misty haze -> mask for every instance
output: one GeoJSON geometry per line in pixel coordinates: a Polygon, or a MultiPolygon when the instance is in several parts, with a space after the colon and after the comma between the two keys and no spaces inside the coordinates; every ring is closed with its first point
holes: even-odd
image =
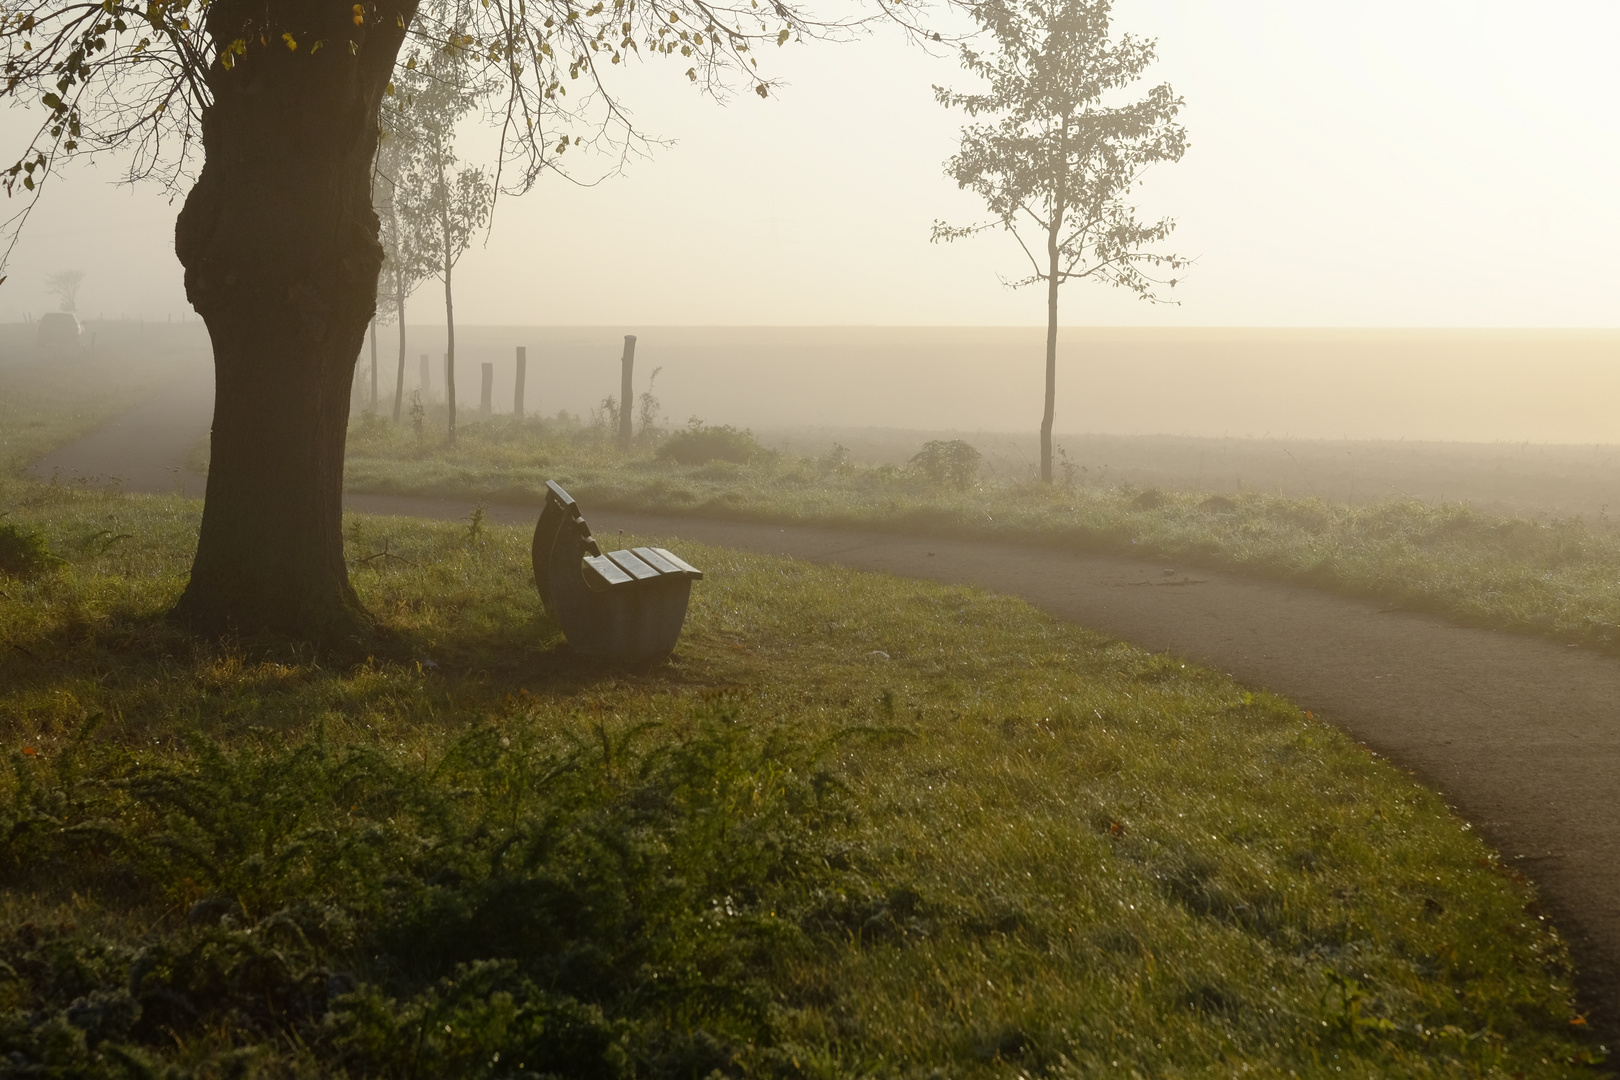
{"type": "Polygon", "coordinates": [[[1592,2],[1311,10],[1267,0],[1236,7],[1115,0],[740,5],[398,0],[73,5],[34,0],[0,8],[8,65],[0,371],[0,1074],[77,1076],[902,1077],[1609,1075],[1620,997],[1620,322],[1616,321],[1618,12],[1592,2]]]}

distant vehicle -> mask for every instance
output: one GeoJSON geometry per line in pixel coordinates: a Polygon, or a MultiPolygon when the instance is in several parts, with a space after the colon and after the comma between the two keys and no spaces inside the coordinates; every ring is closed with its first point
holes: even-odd
{"type": "Polygon", "coordinates": [[[52,358],[77,357],[82,353],[82,328],[74,313],[57,311],[43,314],[38,321],[36,345],[39,352],[52,358]]]}

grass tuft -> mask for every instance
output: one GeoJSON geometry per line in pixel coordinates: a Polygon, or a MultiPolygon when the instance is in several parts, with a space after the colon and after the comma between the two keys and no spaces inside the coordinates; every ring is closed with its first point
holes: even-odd
{"type": "Polygon", "coordinates": [[[51,551],[44,535],[38,531],[22,528],[13,523],[0,521],[0,576],[29,581],[62,564],[62,560],[51,551]]]}

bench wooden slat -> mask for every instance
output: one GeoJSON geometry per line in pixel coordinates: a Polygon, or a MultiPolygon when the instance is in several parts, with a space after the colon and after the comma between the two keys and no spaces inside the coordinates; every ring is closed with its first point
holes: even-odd
{"type": "Polygon", "coordinates": [[[689,575],[695,580],[703,580],[703,573],[666,549],[658,546],[650,549],[664,559],[672,564],[680,571],[689,575]]]}
{"type": "Polygon", "coordinates": [[[607,553],[607,557],[619,566],[636,580],[646,580],[658,577],[660,571],[638,557],[632,552],[628,550],[620,550],[607,553]]]}
{"type": "Polygon", "coordinates": [[[681,569],[649,547],[638,547],[631,550],[638,558],[663,574],[677,574],[682,573],[681,569]]]}
{"type": "Polygon", "coordinates": [[[610,558],[600,555],[585,555],[582,568],[587,585],[594,591],[603,591],[607,589],[633,583],[636,579],[622,569],[610,558]]]}

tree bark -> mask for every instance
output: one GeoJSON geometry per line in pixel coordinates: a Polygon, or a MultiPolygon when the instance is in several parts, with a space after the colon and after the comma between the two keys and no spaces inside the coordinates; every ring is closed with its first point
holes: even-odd
{"type": "Polygon", "coordinates": [[[526,346],[517,346],[516,351],[516,367],[514,393],[514,416],[519,420],[523,420],[525,413],[526,352],[526,346]]]}
{"type": "Polygon", "coordinates": [[[1048,318],[1045,363],[1045,384],[1044,407],[1040,433],[1040,476],[1042,481],[1049,484],[1053,481],[1052,468],[1053,449],[1052,442],[1055,408],[1055,368],[1058,318],[1058,295],[1057,258],[1054,251],[1051,261],[1051,274],[1048,280],[1047,314],[1048,318]]]}
{"type": "Polygon", "coordinates": [[[457,442],[456,427],[455,352],[455,334],[452,291],[452,278],[453,262],[449,256],[448,231],[447,231],[446,255],[444,267],[444,278],[447,327],[446,382],[448,414],[448,446],[455,447],[457,442]]]}
{"type": "Polygon", "coordinates": [[[447,328],[447,348],[445,364],[448,427],[447,444],[454,449],[457,443],[456,426],[455,366],[455,334],[453,310],[452,277],[454,261],[449,205],[450,193],[444,170],[445,150],[437,145],[435,154],[438,170],[438,188],[442,244],[442,277],[444,285],[447,328]]]}
{"type": "Polygon", "coordinates": [[[370,390],[368,412],[375,414],[378,402],[378,376],[376,326],[376,320],[374,315],[369,326],[370,350],[370,390]]]}
{"type": "Polygon", "coordinates": [[[1064,112],[1058,141],[1052,215],[1048,230],[1047,245],[1048,263],[1047,328],[1044,407],[1040,435],[1040,479],[1050,485],[1053,481],[1052,463],[1053,455],[1052,437],[1055,413],[1055,377],[1058,324],[1058,291],[1060,286],[1061,248],[1062,229],[1066,212],[1066,183],[1068,172],[1068,148],[1067,139],[1070,117],[1064,112]]]}
{"type": "Polygon", "coordinates": [[[393,421],[397,424],[401,420],[407,349],[405,319],[405,308],[406,298],[401,277],[396,273],[395,305],[399,328],[398,335],[398,363],[396,381],[396,392],[393,413],[393,421]]]}
{"type": "Polygon", "coordinates": [[[619,407],[619,422],[618,445],[621,452],[630,452],[633,440],[633,416],[631,411],[633,396],[633,368],[637,339],[635,335],[625,335],[621,374],[621,391],[619,407]]]}
{"type": "Polygon", "coordinates": [[[190,580],[172,615],[202,633],[281,633],[326,641],[364,632],[370,624],[347,578],[341,529],[343,460],[349,408],[348,386],[374,306],[382,253],[369,191],[380,103],[415,4],[380,3],[356,26],[347,7],[320,0],[219,0],[208,9],[206,29],[218,49],[238,40],[252,43],[229,70],[216,61],[207,74],[213,100],[202,115],[203,170],[176,223],[176,251],[183,266],[188,298],[208,325],[215,358],[216,392],[205,506],[190,580]]]}

